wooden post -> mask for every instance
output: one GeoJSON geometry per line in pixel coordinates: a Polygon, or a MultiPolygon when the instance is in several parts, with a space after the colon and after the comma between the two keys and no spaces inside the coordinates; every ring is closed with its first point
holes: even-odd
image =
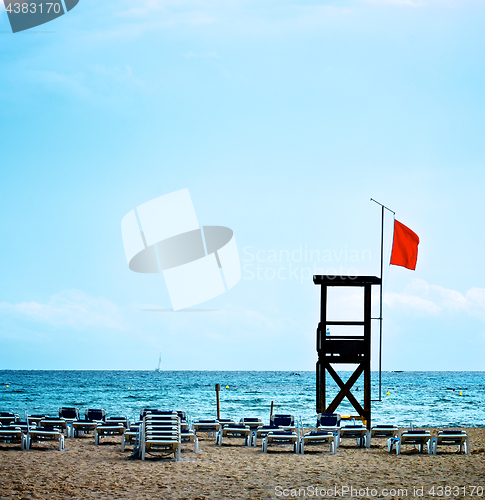
{"type": "Polygon", "coordinates": [[[220,386],[221,385],[217,384],[215,386],[217,405],[217,419],[220,419],[220,405],[219,394],[220,386]]]}
{"type": "Polygon", "coordinates": [[[274,402],[275,401],[271,401],[270,417],[270,422],[271,420],[271,418],[273,414],[274,402]]]}

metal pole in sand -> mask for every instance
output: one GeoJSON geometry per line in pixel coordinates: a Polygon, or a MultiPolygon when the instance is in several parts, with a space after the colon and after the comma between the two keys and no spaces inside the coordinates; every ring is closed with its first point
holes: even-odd
{"type": "Polygon", "coordinates": [[[217,418],[219,421],[220,417],[220,405],[219,394],[220,386],[221,385],[217,384],[215,386],[217,405],[217,418]]]}
{"type": "Polygon", "coordinates": [[[371,198],[370,200],[381,206],[381,228],[380,269],[381,284],[380,285],[380,309],[379,320],[380,324],[379,347],[379,401],[382,401],[381,391],[382,385],[382,347],[383,305],[383,243],[384,221],[384,209],[386,209],[395,215],[395,212],[391,210],[386,206],[371,198]]]}

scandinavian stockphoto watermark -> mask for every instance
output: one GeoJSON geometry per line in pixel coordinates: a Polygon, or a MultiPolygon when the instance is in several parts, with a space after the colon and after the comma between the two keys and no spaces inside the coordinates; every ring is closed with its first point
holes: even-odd
{"type": "Polygon", "coordinates": [[[314,275],[339,275],[358,276],[357,265],[371,262],[371,250],[358,250],[345,248],[339,251],[326,249],[322,250],[312,249],[305,245],[301,244],[293,249],[276,250],[272,249],[257,249],[253,246],[246,246],[243,250],[243,279],[250,280],[254,279],[261,280],[295,280],[303,283],[312,279],[314,275]]]}
{"type": "Polygon", "coordinates": [[[359,487],[351,485],[336,485],[329,487],[310,485],[305,487],[295,488],[287,488],[277,485],[274,489],[274,493],[277,498],[355,498],[360,500],[367,498],[421,498],[426,496],[428,498],[474,497],[483,498],[485,495],[484,486],[480,485],[454,485],[424,486],[426,485],[399,487],[359,487]]]}
{"type": "Polygon", "coordinates": [[[185,309],[202,303],[222,294],[237,284],[241,276],[239,257],[234,234],[230,228],[222,226],[200,226],[187,188],[151,200],[130,211],[122,220],[121,225],[123,243],[128,266],[132,271],[140,273],[162,273],[167,287],[174,311],[185,309]]]}
{"type": "Polygon", "coordinates": [[[37,0],[26,1],[18,0],[3,0],[10,24],[13,33],[24,31],[41,25],[49,22],[63,15],[73,9],[79,2],[79,0],[51,0],[53,1],[37,0]]]}

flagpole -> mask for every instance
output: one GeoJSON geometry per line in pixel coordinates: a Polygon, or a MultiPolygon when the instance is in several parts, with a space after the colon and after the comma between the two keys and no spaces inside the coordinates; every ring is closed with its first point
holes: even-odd
{"type": "Polygon", "coordinates": [[[381,206],[381,231],[380,274],[381,281],[380,286],[380,308],[379,323],[380,327],[379,340],[379,401],[382,401],[382,353],[383,311],[383,243],[384,221],[384,209],[387,209],[395,215],[395,212],[391,210],[387,207],[372,198],[370,200],[381,206]]]}

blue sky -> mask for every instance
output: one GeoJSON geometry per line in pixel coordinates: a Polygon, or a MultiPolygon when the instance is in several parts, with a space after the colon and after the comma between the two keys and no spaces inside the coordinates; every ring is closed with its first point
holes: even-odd
{"type": "MultiPolygon", "coordinates": [[[[479,1],[360,0],[336,2],[236,1],[81,0],[75,9],[52,22],[23,33],[11,34],[5,10],[0,10],[0,204],[1,212],[0,367],[16,369],[153,369],[161,352],[164,369],[314,370],[319,291],[309,277],[316,267],[325,271],[379,275],[380,210],[371,197],[389,206],[421,238],[417,269],[385,268],[384,370],[485,370],[485,288],[483,215],[485,95],[485,6],[479,1]],[[150,199],[188,187],[200,223],[232,227],[241,256],[242,279],[232,290],[203,305],[215,312],[146,313],[145,308],[169,308],[170,302],[162,276],[134,274],[127,267],[121,239],[120,221],[127,212],[150,199]],[[294,252],[294,259],[269,262],[270,253],[294,252]],[[317,252],[332,259],[315,262],[317,252]],[[304,262],[305,249],[315,257],[304,262]],[[287,279],[270,278],[278,272],[287,279]]],[[[334,317],[358,315],[359,296],[335,294],[331,299],[334,317]]],[[[392,220],[387,214],[385,237],[386,259],[390,248],[392,220]]]]}

